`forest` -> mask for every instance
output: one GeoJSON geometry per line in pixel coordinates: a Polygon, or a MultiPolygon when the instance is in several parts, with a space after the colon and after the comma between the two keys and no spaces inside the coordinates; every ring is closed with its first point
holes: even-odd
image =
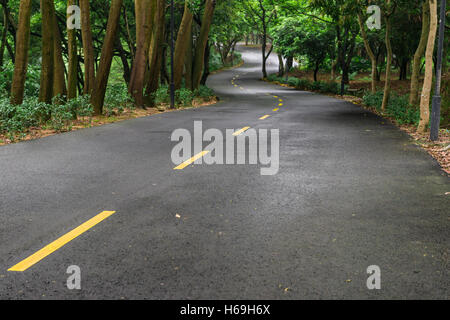
{"type": "MultiPolygon", "coordinates": [[[[435,88],[440,1],[436,0],[385,0],[381,1],[337,0],[173,0],[149,0],[115,0],[109,1],[63,0],[0,0],[0,143],[9,143],[34,134],[39,130],[66,131],[78,126],[86,127],[116,118],[125,113],[133,114],[142,110],[161,112],[170,108],[170,87],[173,78],[176,109],[215,102],[214,92],[206,86],[209,75],[215,71],[241,63],[238,45],[257,46],[261,48],[262,69],[261,78],[301,89],[330,94],[353,95],[361,97],[366,105],[402,124],[414,125],[420,133],[429,130],[431,100],[435,88]],[[366,9],[374,4],[380,8],[379,28],[368,28],[372,13],[366,9]],[[279,71],[275,74],[267,74],[266,61],[271,54],[279,57],[279,71]]],[[[449,41],[447,36],[444,43],[442,91],[441,126],[444,130],[450,128],[450,102],[449,41]]],[[[446,34],[450,30],[447,11],[446,34]]]]}

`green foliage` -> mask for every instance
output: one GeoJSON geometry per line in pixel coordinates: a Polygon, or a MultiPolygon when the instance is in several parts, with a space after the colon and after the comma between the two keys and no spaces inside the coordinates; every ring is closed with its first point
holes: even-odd
{"type": "Polygon", "coordinates": [[[166,86],[160,86],[157,90],[153,95],[153,99],[155,104],[157,105],[161,104],[165,104],[170,103],[170,99],[169,88],[166,86]]]}
{"type": "MultiPolygon", "coordinates": [[[[409,104],[408,95],[402,96],[396,94],[392,94],[388,105],[385,112],[386,115],[393,118],[400,124],[413,124],[418,125],[420,118],[420,110],[411,107],[409,104]]],[[[368,92],[363,98],[364,104],[370,107],[374,108],[381,113],[381,109],[383,98],[383,91],[380,91],[374,94],[368,92]]]]}
{"type": "Polygon", "coordinates": [[[183,87],[175,92],[175,97],[176,105],[181,106],[190,106],[192,105],[192,101],[194,96],[192,91],[183,87]]]}
{"type": "Polygon", "coordinates": [[[110,84],[107,89],[104,102],[104,110],[106,115],[110,116],[114,114],[121,114],[127,108],[133,108],[133,101],[132,97],[128,94],[128,90],[126,84],[122,83],[116,83],[114,84],[110,84]]]}
{"type": "Polygon", "coordinates": [[[300,90],[304,90],[317,91],[323,93],[340,94],[340,84],[333,82],[319,81],[315,82],[305,79],[301,79],[294,77],[290,77],[286,80],[285,78],[279,77],[275,74],[273,74],[268,76],[268,80],[272,82],[277,82],[282,84],[286,84],[300,90]]]}
{"type": "Polygon", "coordinates": [[[37,98],[28,98],[24,100],[23,104],[16,106],[12,105],[7,98],[0,99],[0,133],[6,133],[11,139],[17,134],[25,131],[31,127],[38,126],[46,121],[50,115],[50,107],[44,103],[38,102],[37,98]]]}
{"type": "Polygon", "coordinates": [[[207,100],[214,96],[214,92],[213,90],[206,86],[201,85],[199,88],[194,91],[194,96],[200,98],[204,100],[207,100]]]}
{"type": "MultiPolygon", "coordinates": [[[[27,69],[27,74],[25,84],[24,97],[37,97],[39,93],[40,83],[40,65],[36,65],[30,64],[27,69]]],[[[2,68],[0,68],[0,97],[4,97],[8,96],[11,86],[14,71],[14,67],[13,62],[9,61],[4,64],[2,68]]]]}

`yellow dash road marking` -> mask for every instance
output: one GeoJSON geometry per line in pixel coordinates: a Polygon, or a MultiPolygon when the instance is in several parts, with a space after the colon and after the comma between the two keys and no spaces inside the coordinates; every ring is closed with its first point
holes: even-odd
{"type": "Polygon", "coordinates": [[[279,102],[283,102],[283,99],[279,99],[279,102]]]}
{"type": "Polygon", "coordinates": [[[7,270],[10,271],[23,272],[49,255],[62,247],[88,230],[104,220],[116,212],[114,211],[104,211],[61,237],[43,248],[35,253],[24,260],[15,265],[7,270]]]}
{"type": "Polygon", "coordinates": [[[175,170],[181,170],[185,168],[196,161],[204,156],[210,152],[208,151],[203,151],[198,154],[192,157],[184,162],[178,166],[173,169],[175,170]]]}
{"type": "Polygon", "coordinates": [[[276,112],[280,109],[278,108],[273,109],[274,112],[276,112]]]}
{"type": "Polygon", "coordinates": [[[274,98],[278,98],[278,96],[273,96],[274,98]]]}
{"type": "Polygon", "coordinates": [[[280,103],[279,105],[280,107],[283,106],[283,103],[280,103]]]}
{"type": "Polygon", "coordinates": [[[271,116],[269,115],[264,115],[266,116],[262,116],[262,117],[258,119],[260,120],[264,120],[268,118],[269,117],[271,116]]]}
{"type": "Polygon", "coordinates": [[[233,136],[237,136],[241,134],[251,128],[249,127],[245,127],[233,133],[233,136]]]}

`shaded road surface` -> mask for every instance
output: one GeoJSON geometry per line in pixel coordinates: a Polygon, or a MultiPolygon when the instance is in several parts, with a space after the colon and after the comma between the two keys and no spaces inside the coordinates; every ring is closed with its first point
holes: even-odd
{"type": "MultiPolygon", "coordinates": [[[[0,149],[0,298],[5,299],[28,298],[62,298],[85,299],[110,298],[188,299],[415,298],[449,298],[449,229],[450,197],[443,194],[450,191],[450,182],[432,158],[413,144],[405,134],[383,120],[351,104],[328,97],[284,88],[260,81],[260,54],[256,49],[245,49],[245,66],[211,76],[209,83],[223,99],[215,106],[157,115],[6,146],[0,149]],[[193,129],[193,120],[203,120],[203,128],[238,129],[247,126],[280,130],[280,170],[276,176],[261,176],[259,165],[193,165],[177,172],[169,157],[175,143],[170,141],[171,132],[178,128],[193,129]],[[104,210],[115,210],[114,214],[24,272],[9,272],[9,268],[104,210]],[[381,290],[369,291],[366,286],[366,268],[377,264],[381,269],[381,290]],[[81,290],[68,291],[66,268],[77,264],[81,269],[81,290]],[[271,111],[279,105],[279,99],[284,100],[278,111],[271,111]],[[264,120],[257,120],[265,114],[272,116],[264,120]],[[237,74],[236,87],[230,82],[237,74]]],[[[278,67],[272,59],[272,72],[278,67]]]]}

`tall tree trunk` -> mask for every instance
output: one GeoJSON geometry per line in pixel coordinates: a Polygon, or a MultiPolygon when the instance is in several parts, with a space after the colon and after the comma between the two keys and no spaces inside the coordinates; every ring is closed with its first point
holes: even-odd
{"type": "Polygon", "coordinates": [[[136,53],[132,70],[129,88],[129,92],[134,98],[135,102],[138,107],[144,107],[144,98],[143,93],[145,77],[145,73],[147,69],[148,64],[150,44],[154,23],[154,18],[157,0],[136,0],[135,3],[136,27],[136,42],[137,44],[136,53]]]}
{"type": "Polygon", "coordinates": [[[185,64],[185,85],[189,90],[193,90],[192,80],[193,66],[193,44],[192,31],[192,27],[189,31],[188,42],[188,47],[186,51],[185,64]]]}
{"type": "Polygon", "coordinates": [[[435,45],[437,26],[438,19],[437,6],[437,0],[429,0],[430,8],[430,27],[425,57],[426,59],[425,72],[425,76],[420,103],[420,120],[418,128],[418,132],[425,132],[430,120],[430,109],[429,111],[430,103],[430,98],[432,86],[433,76],[433,57],[435,45]]]}
{"type": "MultiPolygon", "coordinates": [[[[68,39],[68,90],[67,96],[69,100],[77,97],[77,77],[78,59],[77,48],[76,29],[67,29],[68,39]]],[[[68,6],[74,5],[78,2],[75,0],[68,0],[68,6]]]]}
{"type": "Polygon", "coordinates": [[[419,87],[420,71],[422,56],[424,55],[427,43],[430,26],[430,4],[427,0],[423,3],[422,14],[422,29],[420,41],[417,49],[414,56],[413,61],[412,68],[411,85],[409,101],[409,104],[414,107],[417,107],[419,103],[419,87]]]}
{"type": "Polygon", "coordinates": [[[54,22],[53,17],[54,13],[53,11],[54,7],[53,0],[41,0],[42,30],[42,58],[41,69],[40,84],[39,101],[49,104],[52,102],[53,92],[54,61],[54,22]]]}
{"type": "Polygon", "coordinates": [[[205,50],[204,61],[204,68],[202,76],[200,83],[200,85],[206,85],[207,78],[209,77],[210,73],[210,61],[211,47],[208,40],[207,45],[205,50]]]}
{"type": "Polygon", "coordinates": [[[186,56],[186,52],[189,46],[189,38],[191,35],[193,16],[189,8],[189,0],[185,0],[185,6],[184,13],[178,33],[175,47],[174,62],[174,81],[176,90],[181,87],[181,82],[183,73],[184,61],[186,56]]]}
{"type": "Polygon", "coordinates": [[[53,92],[52,97],[59,95],[65,98],[67,97],[67,91],[65,75],[65,63],[63,59],[62,50],[62,45],[61,34],[56,15],[55,10],[54,3],[52,2],[53,21],[54,39],[54,51],[53,88],[53,92]]]}
{"type": "Polygon", "coordinates": [[[358,13],[358,20],[360,28],[361,33],[366,51],[371,61],[371,92],[374,93],[376,92],[376,86],[377,66],[377,60],[375,55],[370,45],[368,37],[364,27],[364,24],[361,12],[359,10],[358,13]]]}
{"type": "Polygon", "coordinates": [[[192,81],[193,85],[193,89],[197,89],[200,84],[204,66],[204,60],[205,52],[208,40],[209,34],[210,29],[213,18],[214,9],[215,9],[216,0],[206,0],[205,8],[199,37],[198,37],[195,51],[193,71],[193,79],[192,81]]]}
{"type": "Polygon", "coordinates": [[[391,8],[391,0],[387,0],[387,6],[388,6],[385,19],[386,23],[386,40],[385,38],[387,54],[386,73],[385,85],[382,105],[380,109],[384,112],[388,105],[390,97],[391,89],[391,83],[392,61],[393,55],[391,41],[390,36],[391,38],[391,18],[392,12],[389,12],[391,8]]]}
{"type": "Polygon", "coordinates": [[[278,53],[279,66],[278,77],[282,77],[284,75],[285,71],[284,67],[284,63],[282,55],[278,53]]]}
{"type": "Polygon", "coordinates": [[[153,35],[151,41],[149,52],[149,72],[147,85],[146,90],[146,103],[151,106],[153,103],[151,96],[159,87],[159,77],[161,69],[162,57],[161,58],[164,38],[165,20],[165,10],[166,0],[158,0],[155,17],[155,25],[153,29],[153,35]]]}
{"type": "Polygon", "coordinates": [[[100,62],[92,93],[91,102],[94,109],[94,114],[101,115],[103,110],[103,105],[110,71],[113,55],[113,50],[118,28],[121,8],[123,0],[112,0],[109,13],[108,21],[105,38],[103,43],[100,62]]]}
{"type": "Polygon", "coordinates": [[[3,28],[1,39],[0,50],[0,68],[2,68],[4,61],[4,54],[6,46],[8,29],[9,27],[9,23],[6,11],[4,9],[3,11],[3,19],[4,23],[3,28]]]}
{"type": "Polygon", "coordinates": [[[93,42],[92,37],[89,0],[79,0],[79,3],[81,11],[81,24],[82,28],[81,30],[83,47],[84,59],[84,94],[91,94],[92,90],[94,86],[95,77],[94,56],[93,42]]]}
{"type": "Polygon", "coordinates": [[[24,95],[24,91],[28,61],[28,54],[30,38],[31,0],[20,1],[19,14],[19,22],[16,37],[15,63],[14,67],[14,71],[11,89],[11,104],[16,105],[22,104],[24,95]]]}

